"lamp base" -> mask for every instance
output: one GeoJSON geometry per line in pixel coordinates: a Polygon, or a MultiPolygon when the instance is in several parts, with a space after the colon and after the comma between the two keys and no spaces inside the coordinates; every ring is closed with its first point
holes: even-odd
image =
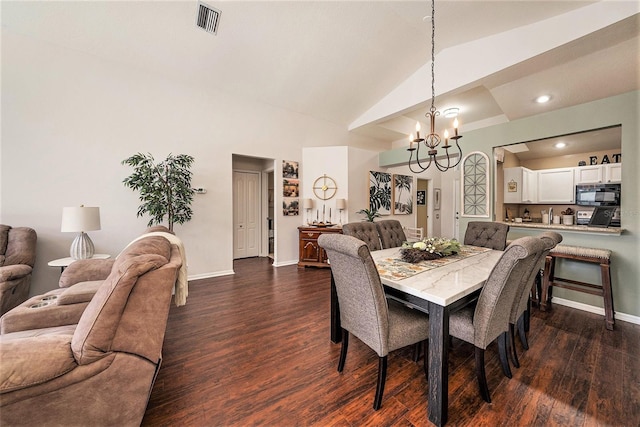
{"type": "Polygon", "coordinates": [[[70,250],[70,255],[74,260],[83,259],[87,259],[92,258],[95,252],[94,245],[92,241],[89,237],[85,232],[80,232],[76,237],[72,243],[70,250]]]}

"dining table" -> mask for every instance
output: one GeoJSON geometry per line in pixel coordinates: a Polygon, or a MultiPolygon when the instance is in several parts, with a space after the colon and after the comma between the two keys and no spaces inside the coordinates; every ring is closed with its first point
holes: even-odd
{"type": "MultiPolygon", "coordinates": [[[[462,244],[459,253],[432,260],[412,263],[402,261],[401,247],[372,251],[371,255],[377,267],[387,298],[398,300],[404,304],[427,313],[429,317],[428,387],[428,420],[438,426],[446,425],[448,415],[448,369],[449,317],[451,313],[465,306],[477,298],[485,281],[503,253],[502,251],[462,244]]],[[[339,308],[333,275],[331,281],[331,341],[337,343],[342,341],[339,308]]]]}

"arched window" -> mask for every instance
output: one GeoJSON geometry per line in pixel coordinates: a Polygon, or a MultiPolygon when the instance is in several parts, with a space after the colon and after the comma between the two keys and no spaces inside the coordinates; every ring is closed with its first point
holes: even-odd
{"type": "Polygon", "coordinates": [[[489,217],[489,158],[484,152],[475,151],[465,156],[462,163],[462,215],[468,217],[489,217]]]}

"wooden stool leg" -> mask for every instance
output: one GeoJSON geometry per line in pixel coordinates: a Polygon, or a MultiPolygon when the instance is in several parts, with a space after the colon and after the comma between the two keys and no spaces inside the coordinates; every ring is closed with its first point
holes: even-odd
{"type": "Polygon", "coordinates": [[[547,304],[550,298],[548,298],[549,293],[550,283],[553,279],[553,272],[555,265],[555,258],[549,255],[545,258],[545,267],[543,276],[542,289],[542,294],[540,300],[540,311],[547,311],[547,304]]]}
{"type": "Polygon", "coordinates": [[[613,301],[611,283],[610,265],[607,263],[600,264],[601,270],[602,283],[604,303],[605,313],[605,323],[607,330],[614,330],[614,316],[613,301]]]}

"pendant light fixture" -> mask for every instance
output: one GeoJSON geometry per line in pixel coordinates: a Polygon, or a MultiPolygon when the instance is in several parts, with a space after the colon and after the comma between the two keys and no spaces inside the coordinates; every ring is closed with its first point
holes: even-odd
{"type": "Polygon", "coordinates": [[[424,116],[429,119],[430,127],[430,132],[423,139],[420,135],[420,121],[416,125],[416,137],[410,135],[410,145],[407,150],[410,154],[408,166],[413,173],[418,173],[426,171],[433,163],[439,171],[443,172],[458,165],[462,157],[462,152],[457,140],[463,137],[458,134],[458,122],[457,118],[453,121],[454,132],[454,136],[449,136],[448,131],[444,130],[444,144],[440,148],[444,148],[444,155],[446,159],[442,157],[438,160],[438,147],[442,141],[440,136],[435,130],[435,119],[440,113],[435,106],[435,0],[431,0],[432,7],[431,20],[432,25],[431,50],[431,88],[432,92],[431,105],[429,112],[424,116]],[[429,159],[427,164],[423,165],[420,160],[420,148],[423,143],[428,152],[429,159]],[[449,153],[450,146],[449,140],[455,141],[455,145],[457,149],[458,153],[449,153]],[[414,151],[415,153],[415,164],[417,164],[418,169],[414,171],[413,162],[414,151]],[[452,164],[452,157],[457,155],[457,159],[452,164]]]}

